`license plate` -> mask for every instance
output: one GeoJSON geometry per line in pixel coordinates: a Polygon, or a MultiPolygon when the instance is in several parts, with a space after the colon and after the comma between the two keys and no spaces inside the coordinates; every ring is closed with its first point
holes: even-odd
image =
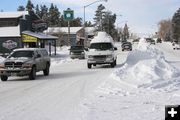
{"type": "Polygon", "coordinates": [[[11,76],[17,76],[17,73],[11,73],[11,76]]]}

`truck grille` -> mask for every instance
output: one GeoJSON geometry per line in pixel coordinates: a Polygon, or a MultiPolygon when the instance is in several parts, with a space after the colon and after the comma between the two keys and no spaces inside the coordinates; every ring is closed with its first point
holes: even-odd
{"type": "Polygon", "coordinates": [[[21,62],[6,62],[5,65],[6,68],[21,68],[23,63],[21,62]]]}
{"type": "Polygon", "coordinates": [[[92,57],[95,59],[106,59],[106,55],[97,55],[92,57]]]}

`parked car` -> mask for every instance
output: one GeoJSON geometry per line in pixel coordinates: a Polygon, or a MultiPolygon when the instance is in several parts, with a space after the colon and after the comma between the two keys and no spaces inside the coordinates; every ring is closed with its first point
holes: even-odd
{"type": "Polygon", "coordinates": [[[155,40],[153,39],[151,39],[150,44],[154,44],[155,46],[155,40]]]}
{"type": "Polygon", "coordinates": [[[179,42],[174,42],[173,45],[173,49],[176,50],[180,49],[180,44],[177,43],[179,42]]]}
{"type": "Polygon", "coordinates": [[[126,43],[122,43],[121,48],[122,46],[122,51],[127,50],[133,51],[132,50],[132,46],[131,42],[124,42],[126,43]]]}
{"type": "Polygon", "coordinates": [[[85,46],[71,46],[70,51],[70,55],[72,59],[79,58],[80,59],[84,59],[85,58],[84,47],[85,46]]]}
{"type": "Polygon", "coordinates": [[[155,44],[155,40],[151,38],[146,38],[146,42],[152,44],[156,45],[155,44]]]}
{"type": "Polygon", "coordinates": [[[0,64],[0,76],[2,81],[7,81],[9,76],[29,76],[30,81],[31,80],[34,80],[36,77],[36,72],[43,71],[43,72],[45,76],[49,75],[50,62],[50,58],[46,49],[42,48],[20,48],[22,49],[17,49],[13,50],[9,56],[1,63],[0,64]]]}
{"type": "Polygon", "coordinates": [[[132,42],[134,43],[138,43],[140,39],[141,38],[136,38],[138,39],[134,39],[132,42]]]}
{"type": "Polygon", "coordinates": [[[156,40],[157,43],[162,43],[162,42],[161,38],[157,38],[157,42],[156,40]]]}
{"type": "Polygon", "coordinates": [[[117,56],[115,52],[117,49],[118,48],[114,47],[113,41],[112,37],[111,37],[105,32],[98,32],[98,35],[94,37],[95,38],[91,40],[93,41],[91,41],[90,46],[87,53],[88,53],[87,63],[87,67],[90,69],[92,66],[92,65],[96,66],[98,64],[109,64],[112,66],[110,67],[115,67],[116,65],[117,56]]]}

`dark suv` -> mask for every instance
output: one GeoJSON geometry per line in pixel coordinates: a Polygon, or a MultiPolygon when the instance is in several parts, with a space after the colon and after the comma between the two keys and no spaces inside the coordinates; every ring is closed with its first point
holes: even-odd
{"type": "Polygon", "coordinates": [[[46,49],[40,48],[20,48],[22,49],[17,49],[13,50],[11,54],[7,57],[3,63],[0,63],[0,72],[1,80],[3,81],[7,81],[8,77],[11,76],[29,76],[30,81],[31,80],[34,80],[36,77],[36,72],[43,71],[43,72],[45,76],[49,75],[50,62],[50,58],[46,49]]]}
{"type": "Polygon", "coordinates": [[[85,46],[71,46],[70,51],[70,55],[72,59],[76,58],[83,59],[85,58],[84,47],[85,46]]]}
{"type": "Polygon", "coordinates": [[[123,44],[122,42],[121,48],[122,46],[122,51],[127,50],[133,51],[132,50],[132,46],[131,42],[124,42],[123,44]]]}

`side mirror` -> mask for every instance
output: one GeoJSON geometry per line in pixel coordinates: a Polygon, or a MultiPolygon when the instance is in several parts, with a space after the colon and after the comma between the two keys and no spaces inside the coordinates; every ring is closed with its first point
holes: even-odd
{"type": "Polygon", "coordinates": [[[114,50],[118,50],[117,47],[114,47],[114,50]]]}
{"type": "Polygon", "coordinates": [[[86,51],[90,51],[89,50],[87,47],[83,49],[86,51]]]}
{"type": "Polygon", "coordinates": [[[38,53],[36,57],[35,55],[35,58],[40,58],[42,56],[39,54],[38,53]]]}

